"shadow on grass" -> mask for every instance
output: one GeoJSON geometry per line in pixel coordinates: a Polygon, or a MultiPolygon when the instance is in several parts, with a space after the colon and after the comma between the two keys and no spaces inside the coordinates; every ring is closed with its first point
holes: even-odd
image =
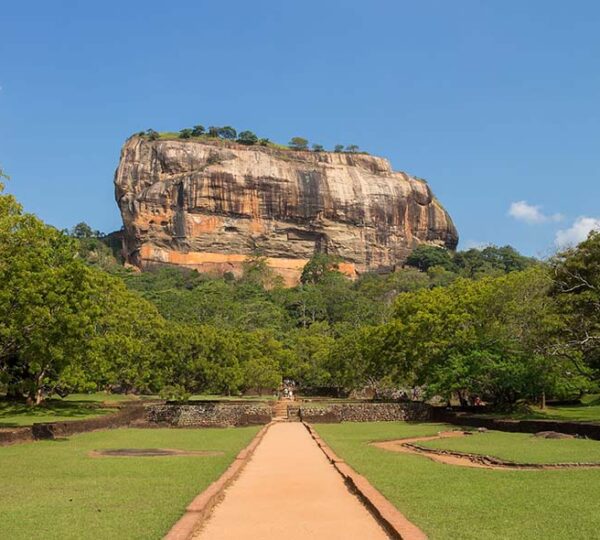
{"type": "Polygon", "coordinates": [[[110,412],[112,410],[101,407],[101,404],[83,401],[73,401],[49,400],[37,406],[33,407],[29,406],[24,403],[12,401],[4,399],[0,401],[0,428],[7,428],[27,426],[37,422],[47,422],[63,420],[74,420],[99,415],[110,412]]]}

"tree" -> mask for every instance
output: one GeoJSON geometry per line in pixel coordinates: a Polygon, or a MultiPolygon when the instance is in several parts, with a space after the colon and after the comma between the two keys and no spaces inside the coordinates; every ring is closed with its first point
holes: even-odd
{"type": "Polygon", "coordinates": [[[334,151],[336,153],[340,153],[344,151],[344,145],[338,144],[336,146],[335,144],[334,151]]]}
{"type": "Polygon", "coordinates": [[[100,235],[99,231],[93,230],[88,224],[84,222],[80,222],[71,229],[69,233],[72,237],[80,239],[87,238],[85,239],[92,238],[96,238],[100,235]]]}
{"type": "Polygon", "coordinates": [[[346,151],[350,153],[357,153],[359,150],[359,146],[353,144],[346,146],[346,151]]]}
{"type": "Polygon", "coordinates": [[[89,371],[94,374],[94,380],[100,388],[113,388],[125,393],[136,391],[148,393],[158,390],[160,385],[162,356],[161,347],[164,340],[165,322],[154,305],[140,297],[137,293],[127,290],[120,280],[107,276],[104,285],[104,308],[97,321],[95,331],[91,340],[89,356],[89,371]]]}
{"type": "Polygon", "coordinates": [[[328,363],[332,349],[335,343],[332,330],[326,321],[313,323],[308,329],[298,329],[290,334],[295,361],[290,371],[283,374],[299,382],[304,388],[316,388],[330,386],[332,381],[328,363]]]}
{"type": "Polygon", "coordinates": [[[149,140],[153,141],[159,139],[160,136],[158,132],[152,129],[148,129],[145,133],[149,140]]]}
{"type": "Polygon", "coordinates": [[[209,126],[208,131],[208,136],[211,137],[218,138],[219,136],[220,128],[216,126],[209,126]]]}
{"type": "Polygon", "coordinates": [[[474,248],[456,253],[454,257],[454,263],[460,274],[466,277],[477,279],[486,276],[497,276],[511,272],[524,270],[529,267],[536,264],[535,259],[523,256],[510,246],[499,247],[493,246],[488,246],[481,250],[474,248]]]}
{"type": "Polygon", "coordinates": [[[256,144],[258,141],[258,137],[251,131],[242,131],[238,136],[237,142],[242,143],[240,144],[252,145],[256,144]]]}
{"type": "Polygon", "coordinates": [[[422,271],[427,271],[430,267],[437,266],[453,272],[455,267],[451,253],[446,249],[441,247],[424,244],[419,244],[413,251],[406,260],[407,265],[417,268],[422,271]]]}
{"type": "Polygon", "coordinates": [[[314,254],[304,267],[300,279],[303,284],[315,284],[321,281],[325,277],[327,273],[334,272],[339,273],[338,267],[340,258],[319,252],[314,254]]]}
{"type": "Polygon", "coordinates": [[[197,137],[203,135],[205,132],[205,127],[202,125],[195,125],[192,129],[192,136],[197,137]]]}
{"type": "Polygon", "coordinates": [[[253,358],[247,361],[244,365],[244,385],[249,389],[256,389],[259,395],[262,395],[265,390],[272,391],[278,387],[281,383],[282,378],[278,363],[273,358],[264,357],[253,358]]]}
{"type": "Polygon", "coordinates": [[[289,148],[293,150],[299,151],[303,151],[308,150],[308,140],[304,138],[296,136],[292,138],[288,144],[289,148]]]}
{"type": "Polygon", "coordinates": [[[559,330],[560,346],[556,352],[567,356],[575,362],[579,373],[586,373],[590,370],[596,380],[600,379],[600,232],[592,231],[587,238],[577,246],[557,254],[551,262],[553,284],[552,295],[558,302],[560,318],[562,323],[559,330]]]}
{"type": "Polygon", "coordinates": [[[12,397],[27,396],[29,402],[38,404],[58,387],[67,368],[81,361],[89,347],[89,338],[93,331],[95,322],[101,313],[103,304],[103,275],[86,266],[78,257],[74,241],[59,231],[44,224],[34,216],[24,213],[13,197],[0,194],[0,312],[4,314],[0,321],[0,381],[7,385],[9,393],[12,397]]]}
{"type": "Polygon", "coordinates": [[[186,139],[192,138],[193,130],[189,128],[185,128],[185,129],[180,130],[179,134],[179,138],[186,139]]]}
{"type": "Polygon", "coordinates": [[[261,138],[258,140],[258,144],[261,146],[269,146],[270,142],[269,138],[261,138]]]}
{"type": "Polygon", "coordinates": [[[232,140],[236,138],[237,134],[236,130],[233,127],[229,126],[225,126],[218,129],[218,136],[224,139],[232,140]]]}
{"type": "Polygon", "coordinates": [[[312,147],[313,152],[323,152],[324,150],[324,149],[323,145],[317,144],[313,144],[312,147]]]}
{"type": "Polygon", "coordinates": [[[331,350],[328,366],[333,385],[347,390],[360,389],[367,387],[372,389],[376,397],[380,397],[384,390],[400,382],[403,378],[401,370],[402,364],[386,342],[387,332],[387,326],[373,327],[365,326],[353,332],[349,332],[336,341],[331,350]]]}
{"type": "Polygon", "coordinates": [[[413,384],[428,385],[430,391],[448,396],[460,386],[459,398],[465,403],[471,395],[485,393],[481,397],[499,404],[513,404],[519,399],[535,400],[546,393],[556,392],[558,387],[575,387],[577,383],[572,364],[553,354],[557,321],[555,304],[549,295],[550,281],[546,269],[533,267],[527,271],[511,273],[497,278],[485,278],[478,281],[459,279],[449,286],[398,295],[396,300],[394,324],[389,325],[387,333],[388,350],[394,350],[403,365],[402,369],[413,384]]]}

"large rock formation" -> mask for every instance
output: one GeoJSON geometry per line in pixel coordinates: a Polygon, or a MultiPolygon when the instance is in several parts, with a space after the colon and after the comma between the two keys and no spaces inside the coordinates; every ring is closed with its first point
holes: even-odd
{"type": "Polygon", "coordinates": [[[195,268],[201,271],[239,273],[246,257],[258,253],[266,257],[271,267],[290,284],[297,282],[304,264],[317,251],[338,255],[344,262],[340,269],[352,276],[369,270],[390,271],[402,263],[417,244],[426,243],[455,249],[458,239],[457,232],[448,214],[436,199],[425,181],[393,170],[386,159],[363,154],[302,152],[203,139],[150,140],[135,136],[125,143],[115,177],[116,197],[124,222],[124,249],[128,262],[142,268],[156,264],[169,264],[195,268]]]}

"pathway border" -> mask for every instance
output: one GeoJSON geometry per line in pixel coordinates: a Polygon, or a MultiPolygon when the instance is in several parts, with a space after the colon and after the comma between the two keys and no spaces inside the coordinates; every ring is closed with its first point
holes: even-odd
{"type": "Polygon", "coordinates": [[[234,460],[220,477],[209,485],[206,489],[196,496],[186,508],[185,513],[172,527],[165,536],[163,540],[189,540],[209,515],[214,507],[221,499],[225,490],[239,475],[248,462],[267,431],[274,424],[271,422],[262,428],[247,446],[238,453],[234,460]]]}
{"type": "Polygon", "coordinates": [[[359,497],[389,534],[395,539],[406,540],[428,540],[427,535],[407,518],[391,503],[363,476],[354,471],[343,459],[339,458],[309,423],[302,422],[311,436],[337,471],[351,488],[359,497]]]}

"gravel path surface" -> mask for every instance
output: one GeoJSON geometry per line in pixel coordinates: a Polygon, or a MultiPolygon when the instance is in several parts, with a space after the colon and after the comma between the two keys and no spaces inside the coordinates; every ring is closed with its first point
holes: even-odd
{"type": "Polygon", "coordinates": [[[226,491],[224,499],[216,506],[208,520],[194,538],[198,540],[234,540],[257,539],[266,540],[345,539],[377,540],[389,538],[371,514],[347,488],[342,479],[327,460],[301,423],[282,423],[274,424],[267,432],[252,458],[239,477],[226,491]]]}

